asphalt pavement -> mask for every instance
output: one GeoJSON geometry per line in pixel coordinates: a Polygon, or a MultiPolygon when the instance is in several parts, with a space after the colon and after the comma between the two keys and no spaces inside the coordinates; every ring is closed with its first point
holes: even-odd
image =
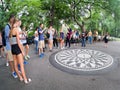
{"type": "Polygon", "coordinates": [[[30,50],[29,54],[31,58],[25,66],[25,68],[27,76],[31,78],[32,80],[32,82],[27,85],[17,79],[14,79],[11,75],[11,73],[9,67],[6,67],[5,64],[5,58],[0,58],[0,90],[120,90],[120,42],[116,41],[112,41],[108,43],[108,47],[106,48],[104,47],[104,43],[102,42],[95,43],[91,45],[88,45],[84,48],[82,48],[80,44],[77,46],[72,45],[71,49],[72,48],[79,49],[90,49],[104,52],[112,56],[114,61],[114,65],[111,66],[111,69],[103,73],[92,74],[88,74],[86,73],[77,75],[63,71],[55,67],[49,62],[49,58],[53,53],[58,52],[61,50],[59,49],[54,48],[52,52],[48,52],[50,51],[47,49],[45,50],[45,54],[44,58],[41,59],[35,52],[34,45],[30,45],[30,50]]]}

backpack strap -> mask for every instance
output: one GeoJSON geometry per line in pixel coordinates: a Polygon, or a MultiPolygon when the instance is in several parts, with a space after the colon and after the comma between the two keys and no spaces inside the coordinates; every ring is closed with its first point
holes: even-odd
{"type": "Polygon", "coordinates": [[[39,28],[40,30],[39,26],[37,31],[39,36],[40,33],[38,32],[40,31],[39,28]]]}
{"type": "Polygon", "coordinates": [[[11,28],[12,27],[8,24],[7,24],[9,28],[10,30],[11,28]]]}

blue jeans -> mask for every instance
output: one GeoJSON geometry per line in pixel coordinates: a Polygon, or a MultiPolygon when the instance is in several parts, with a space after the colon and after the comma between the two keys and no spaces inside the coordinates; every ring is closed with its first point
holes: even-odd
{"type": "Polygon", "coordinates": [[[92,44],[92,36],[89,36],[88,39],[88,43],[91,44],[92,44]]]}
{"type": "Polygon", "coordinates": [[[81,42],[82,40],[82,47],[85,47],[86,45],[86,38],[82,38],[81,42]]]}
{"type": "Polygon", "coordinates": [[[38,42],[39,41],[35,40],[34,39],[35,47],[36,52],[38,52],[38,42]]]}

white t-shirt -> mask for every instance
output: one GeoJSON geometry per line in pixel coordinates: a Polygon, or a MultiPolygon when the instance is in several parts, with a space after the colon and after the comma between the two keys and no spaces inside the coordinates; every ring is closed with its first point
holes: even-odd
{"type": "MultiPolygon", "coordinates": [[[[34,40],[38,41],[38,36],[35,36],[34,40]]],[[[38,32],[36,30],[34,34],[38,34],[38,32]]]]}
{"type": "Polygon", "coordinates": [[[73,36],[74,39],[77,38],[76,33],[74,33],[73,36]]]}
{"type": "Polygon", "coordinates": [[[23,32],[20,34],[19,33],[20,40],[21,45],[22,44],[27,43],[26,37],[27,35],[22,31],[20,27],[18,27],[19,32],[23,32]]]}
{"type": "Polygon", "coordinates": [[[22,44],[23,44],[27,43],[26,36],[27,36],[24,31],[22,34],[22,39],[21,40],[22,44]]]}

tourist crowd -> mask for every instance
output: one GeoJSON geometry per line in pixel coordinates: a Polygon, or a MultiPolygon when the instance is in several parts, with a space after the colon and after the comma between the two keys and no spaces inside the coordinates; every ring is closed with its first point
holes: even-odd
{"type": "MultiPolygon", "coordinates": [[[[32,79],[28,78],[25,72],[24,65],[28,62],[25,60],[29,60],[30,59],[29,52],[28,35],[26,27],[22,25],[22,24],[21,20],[17,19],[14,15],[10,15],[8,22],[5,27],[0,33],[0,49],[1,57],[5,57],[6,59],[6,66],[9,66],[11,70],[12,75],[14,78],[18,78],[22,83],[22,81],[26,84],[27,84],[32,81],[30,80],[32,79]]],[[[38,27],[36,27],[34,34],[34,39],[35,51],[41,59],[46,56],[45,55],[44,52],[47,47],[51,53],[53,51],[53,47],[57,49],[61,49],[62,50],[66,48],[69,49],[71,46],[72,43],[74,46],[78,46],[81,42],[81,47],[86,47],[86,43],[90,44],[94,43],[98,41],[104,40],[106,44],[105,43],[105,47],[107,47],[108,39],[108,34],[105,34],[105,36],[103,39],[98,33],[96,29],[93,33],[90,29],[89,31],[84,30],[83,29],[81,33],[79,30],[73,30],[70,28],[68,28],[66,34],[63,30],[63,27],[60,28],[60,30],[56,30],[52,25],[47,28],[44,28],[44,24],[42,23],[40,23],[38,27]]]]}

